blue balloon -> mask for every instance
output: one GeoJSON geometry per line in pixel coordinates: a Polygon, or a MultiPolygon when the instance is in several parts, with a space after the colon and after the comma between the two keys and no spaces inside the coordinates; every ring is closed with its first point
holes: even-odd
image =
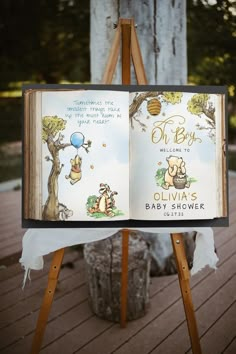
{"type": "Polygon", "coordinates": [[[83,134],[79,132],[76,132],[71,135],[70,140],[71,144],[77,149],[78,149],[84,144],[84,140],[85,138],[83,134]]]}

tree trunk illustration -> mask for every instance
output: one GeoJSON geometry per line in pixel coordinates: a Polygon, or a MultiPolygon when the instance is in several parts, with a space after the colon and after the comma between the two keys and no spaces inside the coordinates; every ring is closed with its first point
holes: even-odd
{"type": "Polygon", "coordinates": [[[42,138],[43,142],[47,144],[48,150],[51,156],[52,157],[46,156],[45,159],[49,162],[51,161],[52,165],[50,174],[48,178],[48,185],[47,183],[48,191],[48,197],[45,204],[43,208],[42,217],[43,220],[47,220],[54,221],[59,220],[59,212],[58,189],[58,178],[61,172],[63,165],[60,164],[59,153],[60,150],[68,146],[71,146],[71,144],[61,144],[64,137],[61,133],[65,128],[66,121],[56,116],[45,116],[42,120],[42,138]],[[59,134],[56,140],[53,139],[59,134]]]}
{"type": "MultiPolygon", "coordinates": [[[[59,117],[55,116],[45,116],[42,120],[42,137],[43,143],[47,143],[48,150],[51,156],[46,156],[45,159],[49,162],[51,161],[52,165],[50,174],[49,174],[47,186],[48,188],[48,197],[45,204],[43,208],[42,217],[43,220],[47,220],[54,221],[60,220],[59,213],[58,186],[58,179],[61,172],[63,166],[60,162],[59,153],[60,150],[63,150],[67,147],[73,145],[75,148],[75,145],[71,143],[62,143],[64,136],[61,132],[65,129],[66,121],[59,117]]],[[[79,147],[83,147],[88,154],[91,145],[91,141],[89,140],[86,142],[83,141],[79,147]]]]}
{"type": "Polygon", "coordinates": [[[43,220],[50,220],[52,221],[59,220],[59,211],[58,190],[58,178],[62,169],[63,165],[60,166],[59,152],[59,148],[55,147],[53,140],[50,144],[48,141],[47,145],[52,157],[51,162],[52,160],[52,166],[50,174],[48,180],[48,197],[43,210],[43,215],[42,213],[43,220]]]}

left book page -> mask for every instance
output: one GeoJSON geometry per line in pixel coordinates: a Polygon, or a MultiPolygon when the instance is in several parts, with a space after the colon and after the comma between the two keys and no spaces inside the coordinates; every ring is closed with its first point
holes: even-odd
{"type": "Polygon", "coordinates": [[[37,97],[37,104],[34,104],[41,116],[37,121],[36,128],[31,121],[31,127],[41,134],[30,131],[31,136],[37,135],[37,146],[40,146],[41,152],[37,153],[37,149],[33,149],[32,154],[36,153],[35,158],[36,164],[35,169],[40,171],[41,186],[37,189],[33,187],[35,195],[40,190],[36,204],[41,203],[41,214],[38,209],[32,219],[55,221],[61,220],[66,221],[98,221],[121,220],[129,219],[129,121],[128,110],[129,94],[125,92],[115,92],[115,100],[113,91],[80,90],[78,91],[42,91],[37,97]]]}

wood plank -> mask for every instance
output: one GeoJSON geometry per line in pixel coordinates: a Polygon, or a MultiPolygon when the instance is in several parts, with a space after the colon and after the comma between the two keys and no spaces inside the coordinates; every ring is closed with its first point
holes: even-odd
{"type": "Polygon", "coordinates": [[[19,254],[19,255],[21,254],[22,246],[22,242],[20,241],[16,243],[3,249],[1,253],[0,251],[0,258],[1,260],[0,265],[10,265],[8,258],[11,258],[12,255],[19,254]]]}
{"type": "MultiPolygon", "coordinates": [[[[100,336],[83,348],[83,352],[91,352],[92,348],[96,348],[96,353],[107,354],[115,350],[120,347],[121,343],[128,342],[133,344],[124,348],[124,352],[129,353],[131,350],[135,352],[141,353],[141,347],[144,346],[144,339],[149,338],[146,343],[148,347],[154,332],[158,331],[158,337],[160,334],[159,326],[165,329],[168,328],[168,333],[171,332],[169,321],[171,324],[171,316],[176,317],[180,308],[182,308],[182,305],[180,295],[177,301],[177,309],[172,315],[173,307],[169,308],[167,298],[171,292],[173,301],[174,295],[178,294],[179,290],[177,285],[177,281],[175,281],[175,288],[171,286],[167,288],[167,296],[165,291],[161,291],[164,296],[164,303],[160,299],[156,301],[152,299],[151,308],[152,313],[148,313],[145,317],[139,320],[136,325],[130,322],[127,328],[124,332],[120,333],[117,329],[115,325],[107,332],[104,332],[102,336],[100,336]],[[160,320],[157,325],[158,317],[158,312],[155,317],[156,307],[161,311],[161,316],[166,316],[166,322],[162,323],[160,320]],[[145,330],[153,321],[155,319],[155,328],[145,330]],[[142,335],[139,335],[140,331],[142,331],[142,335]],[[106,342],[106,346],[104,348],[104,342],[106,342]],[[167,311],[167,314],[164,312],[167,311]]],[[[209,278],[212,274],[212,270],[207,278],[205,278],[205,283],[209,282],[209,278]]],[[[189,344],[189,339],[186,331],[186,336],[187,349],[189,344]]],[[[184,313],[185,312],[181,311],[182,317],[182,322],[185,320],[184,313]]],[[[217,279],[214,286],[221,286],[217,279]]],[[[150,348],[144,347],[144,353],[149,351],[150,348]]],[[[223,274],[221,280],[225,279],[223,274]]],[[[171,329],[175,331],[175,326],[171,329]]],[[[164,338],[160,338],[161,341],[164,338]]],[[[161,281],[160,277],[158,280],[161,281]]],[[[179,324],[181,324],[180,320],[179,324]]]]}
{"type": "Polygon", "coordinates": [[[22,248],[22,239],[25,232],[26,231],[22,230],[19,226],[19,228],[12,230],[8,233],[8,237],[0,239],[0,242],[1,252],[6,248],[15,244],[21,244],[21,250],[22,248]]]}
{"type": "MultiPolygon", "coordinates": [[[[8,326],[3,328],[1,332],[2,339],[0,343],[0,349],[8,346],[15,342],[20,340],[21,337],[30,334],[34,331],[38,314],[39,308],[40,307],[43,293],[46,286],[46,281],[45,283],[45,287],[41,289],[39,294],[37,306],[37,311],[32,311],[28,310],[24,317],[8,326]]],[[[53,309],[57,306],[58,300],[66,294],[71,293],[75,290],[79,290],[81,286],[85,284],[83,271],[81,274],[76,274],[68,279],[61,282],[59,291],[57,291],[53,305],[53,309]],[[65,289],[62,292],[62,286],[65,289]]],[[[49,321],[52,320],[52,316],[56,317],[59,315],[53,313],[53,310],[49,318],[49,321]]],[[[60,307],[60,311],[64,312],[64,309],[60,307]]]]}
{"type": "MultiPolygon", "coordinates": [[[[46,330],[44,341],[49,342],[53,341],[55,334],[64,333],[66,329],[66,323],[74,322],[72,318],[67,319],[72,313],[74,316],[74,320],[81,322],[92,316],[91,312],[88,308],[87,300],[87,289],[85,283],[64,296],[55,300],[53,304],[52,310],[46,330]],[[53,318],[57,320],[52,322],[52,321],[53,318]],[[54,326],[57,330],[55,332],[54,326]]],[[[37,317],[37,311],[29,315],[29,316],[33,317],[34,324],[33,327],[27,329],[26,335],[20,336],[13,338],[12,342],[4,349],[4,353],[24,353],[29,352],[32,343],[34,331],[36,323],[37,317]],[[28,348],[28,351],[25,349],[28,348]]],[[[20,335],[18,327],[16,329],[20,335]]]]}
{"type": "MultiPolygon", "coordinates": [[[[65,328],[64,328],[63,324],[60,326],[58,326],[57,322],[59,320],[57,318],[57,321],[55,323],[55,325],[58,332],[58,327],[60,331],[61,330],[65,332],[65,328]]],[[[47,338],[48,328],[50,329],[51,328],[50,323],[49,323],[47,327],[46,334],[45,338],[47,338]]],[[[71,327],[71,324],[70,315],[68,321],[68,322],[71,327]]],[[[91,312],[92,311],[88,310],[88,314],[91,318],[91,312]]],[[[65,314],[65,317],[62,323],[65,323],[65,321],[64,321],[67,316],[65,314]]],[[[76,316],[77,320],[81,319],[80,318],[80,316],[76,316]]],[[[77,313],[76,309],[72,311],[74,311],[74,313],[77,313]]],[[[60,310],[64,307],[60,306],[60,310]]],[[[52,314],[53,316],[53,312],[52,310],[52,314]]],[[[109,321],[109,325],[111,324],[109,321]]],[[[51,334],[49,337],[51,338],[51,334]]],[[[52,305],[55,306],[55,305],[56,304],[52,305]]]]}
{"type": "Polygon", "coordinates": [[[236,336],[234,336],[234,338],[232,340],[226,347],[223,351],[222,354],[235,354],[236,352],[236,336]]]}
{"type": "MultiPolygon", "coordinates": [[[[23,270],[19,262],[16,262],[18,263],[12,265],[8,267],[4,267],[0,268],[0,282],[2,282],[16,276],[17,275],[21,274],[23,280],[23,270]]],[[[1,286],[2,288],[2,283],[1,286]]]]}
{"type": "Polygon", "coordinates": [[[1,217],[1,222],[7,219],[6,218],[6,217],[10,219],[11,217],[11,213],[13,212],[14,214],[17,210],[20,217],[21,213],[21,191],[9,191],[5,192],[0,192],[1,203],[0,206],[0,212],[3,217],[1,217]]]}
{"type": "Polygon", "coordinates": [[[5,206],[11,205],[9,206],[15,206],[15,205],[17,198],[16,196],[21,196],[22,191],[20,190],[18,191],[6,191],[0,192],[1,199],[0,210],[1,211],[5,209],[5,206]]]}
{"type": "MultiPolygon", "coordinates": [[[[47,332],[45,338],[45,340],[43,346],[44,347],[53,342],[60,337],[65,335],[65,331],[62,330],[60,334],[58,332],[58,323],[56,320],[56,323],[54,322],[50,324],[47,328],[47,332]],[[52,325],[52,330],[51,328],[52,325]]],[[[70,314],[66,314],[66,316],[62,319],[62,323],[68,322],[67,323],[67,332],[69,332],[74,329],[73,328],[77,327],[73,321],[71,321],[71,316],[70,314]]],[[[172,277],[165,277],[163,284],[167,287],[167,282],[170,284],[174,280],[170,279],[172,277]]],[[[88,319],[94,317],[91,313],[91,309],[88,309],[88,319]]],[[[76,321],[79,323],[78,321],[80,321],[80,316],[76,316],[76,321]]],[[[158,284],[159,290],[160,291],[162,291],[163,287],[158,284]]],[[[110,322],[108,322],[110,328],[110,324],[117,327],[117,324],[113,324],[110,322]]],[[[79,313],[75,307],[74,311],[77,315],[79,313]]],[[[154,294],[158,291],[156,287],[154,294]]],[[[52,350],[51,346],[49,350],[52,350]]]]}
{"type": "MultiPolygon", "coordinates": [[[[5,305],[0,313],[1,313],[1,318],[0,322],[2,327],[7,326],[12,323],[14,324],[15,321],[25,317],[28,313],[34,311],[38,311],[41,304],[42,297],[47,281],[47,273],[45,276],[41,278],[36,282],[37,286],[28,287],[30,288],[26,291],[22,291],[19,287],[18,292],[15,290],[8,301],[4,297],[5,305]],[[18,302],[13,302],[15,298],[18,302]]],[[[80,286],[85,283],[84,267],[84,263],[80,262],[78,265],[79,269],[75,269],[63,268],[61,272],[60,280],[57,292],[55,298],[57,299],[71,292],[76,288],[80,286]]]]}
{"type": "Polygon", "coordinates": [[[13,215],[12,213],[12,219],[8,221],[4,221],[4,225],[3,223],[0,224],[1,228],[1,233],[2,231],[1,238],[1,242],[5,241],[5,240],[9,239],[10,235],[18,234],[21,233],[23,234],[27,231],[24,229],[22,229],[21,225],[21,221],[19,218],[19,214],[18,216],[19,211],[18,210],[16,215],[13,215]]]}
{"type": "MultiPolygon", "coordinates": [[[[151,307],[152,315],[158,306],[162,310],[159,316],[155,316],[147,323],[140,326],[131,332],[131,326],[134,327],[130,322],[125,333],[118,333],[115,327],[114,327],[87,345],[87,347],[83,348],[83,353],[91,353],[92,347],[96,348],[96,354],[107,354],[114,351],[118,354],[131,352],[144,353],[152,352],[156,347],[159,354],[159,344],[182,324],[185,323],[184,327],[181,328],[181,337],[175,337],[173,351],[165,349],[165,347],[162,347],[163,353],[177,353],[182,354],[190,345],[182,304],[182,300],[177,293],[177,289],[167,289],[172,292],[172,299],[176,298],[176,301],[167,308],[163,308],[160,300],[154,303],[152,299],[151,307]],[[106,341],[106,347],[102,344],[106,341]],[[126,334],[128,330],[130,333],[126,334]]],[[[219,269],[216,274],[221,271],[221,275],[213,282],[212,288],[207,289],[209,296],[220,287],[225,278],[225,270],[219,269]]],[[[193,291],[193,296],[199,289],[204,289],[204,286],[210,281],[208,276],[202,286],[199,284],[193,291]]],[[[205,298],[199,297],[196,306],[200,305],[205,298]]],[[[230,263],[223,266],[229,268],[233,272],[232,263],[230,263]]],[[[149,313],[145,317],[150,317],[149,313]]]]}
{"type": "Polygon", "coordinates": [[[0,267],[4,267],[3,268],[11,266],[12,264],[16,264],[19,260],[21,255],[21,251],[18,251],[14,249],[14,253],[12,253],[8,255],[7,255],[3,258],[2,258],[0,263],[0,267]]]}
{"type": "MultiPolygon", "coordinates": [[[[1,289],[2,292],[0,306],[0,311],[4,311],[9,308],[10,308],[16,304],[16,298],[18,303],[21,301],[25,301],[29,299],[29,297],[35,295],[40,296],[39,291],[43,292],[44,287],[47,280],[47,271],[49,268],[49,264],[47,263],[43,272],[43,270],[35,272],[30,272],[33,273],[31,277],[32,281],[28,281],[24,290],[22,290],[23,272],[12,278],[8,279],[1,283],[2,284],[1,289]]],[[[75,268],[72,273],[75,274],[78,272],[81,272],[84,267],[84,263],[80,260],[75,260],[74,264],[75,268]]],[[[72,274],[71,269],[67,268],[62,270],[61,281],[67,276],[72,274]]],[[[66,257],[66,263],[68,258],[70,262],[73,261],[73,258],[66,257]]],[[[60,281],[59,286],[60,288],[60,281]]]]}
{"type": "Polygon", "coordinates": [[[224,314],[207,333],[201,340],[203,352],[207,352],[217,354],[221,354],[223,350],[232,339],[235,335],[236,321],[236,300],[233,305],[229,308],[228,308],[224,314]]]}
{"type": "MultiPolygon", "coordinates": [[[[16,285],[14,284],[16,284],[16,280],[14,279],[12,279],[12,284],[16,285]]],[[[8,285],[3,287],[5,288],[9,287],[9,284],[5,284],[8,285]]],[[[34,272],[36,273],[36,277],[37,276],[39,272],[34,272]]],[[[155,279],[155,278],[154,277],[154,279],[155,279]]],[[[21,279],[20,278],[20,280],[21,280],[21,279]]],[[[14,297],[15,297],[15,296],[14,295],[14,297]]],[[[8,298],[8,300],[9,300],[9,299],[8,298]]]]}
{"type": "MultiPolygon", "coordinates": [[[[73,331],[67,332],[64,336],[60,338],[51,345],[41,350],[41,353],[46,354],[46,353],[55,354],[60,352],[61,348],[67,348],[65,353],[69,354],[73,353],[78,349],[76,348],[81,348],[87,343],[91,340],[91,335],[97,336],[101,334],[106,330],[113,325],[112,323],[98,318],[94,316],[83,323],[79,326],[77,326],[73,331]],[[68,345],[69,342],[69,347],[68,345]]],[[[121,331],[120,327],[118,331],[121,331]]]]}
{"type": "MultiPolygon", "coordinates": [[[[236,249],[231,245],[233,244],[229,244],[227,247],[223,245],[222,248],[221,250],[220,248],[220,252],[221,259],[222,261],[222,257],[228,257],[232,250],[232,249],[236,249]]],[[[173,287],[171,288],[170,286],[169,288],[167,287],[166,289],[169,294],[173,293],[173,287]]],[[[160,282],[160,278],[155,278],[152,280],[159,282],[160,282]]],[[[178,289],[177,282],[175,282],[176,284],[176,290],[178,289]]],[[[163,300],[165,303],[166,296],[164,296],[163,300]]],[[[21,325],[21,322],[19,322],[18,325],[21,325]]],[[[234,240],[233,238],[231,242],[234,242],[234,240]]],[[[211,274],[214,272],[210,271],[211,274]]],[[[159,303],[159,301],[157,304],[158,307],[159,303]]],[[[130,322],[129,325],[128,327],[130,327],[130,322]]],[[[139,324],[138,329],[140,326],[139,324]]],[[[120,334],[120,332],[117,333],[120,334]]],[[[173,299],[173,294],[172,297],[173,299]]],[[[38,273],[37,271],[36,273],[38,273]]],[[[172,278],[171,276],[170,278],[172,278]]],[[[146,316],[145,317],[146,319],[146,316]]]]}
{"type": "MultiPolygon", "coordinates": [[[[235,280],[235,272],[233,276],[229,273],[228,278],[225,274],[229,267],[232,267],[232,260],[228,265],[225,269],[221,269],[217,272],[221,279],[210,277],[204,284],[199,284],[197,289],[193,293],[196,305],[196,314],[200,338],[204,337],[204,334],[222,314],[227,306],[231,306],[234,301],[236,294],[234,296],[235,280]],[[214,288],[219,280],[219,288],[214,290],[214,288]],[[206,293],[204,297],[204,292],[206,293]]],[[[155,350],[151,353],[164,353],[168,352],[183,353],[188,353],[193,352],[186,345],[188,341],[186,329],[186,320],[181,325],[176,327],[174,331],[166,337],[166,338],[161,344],[156,346],[155,350]]],[[[206,351],[206,353],[211,353],[210,351],[206,351]]]]}
{"type": "MultiPolygon", "coordinates": [[[[20,290],[22,294],[27,294],[27,296],[32,296],[32,291],[36,288],[40,289],[40,285],[38,286],[36,280],[43,278],[47,279],[48,273],[50,266],[50,262],[52,257],[51,253],[45,257],[44,262],[44,269],[36,271],[31,269],[30,277],[27,281],[24,290],[20,289],[16,284],[15,286],[15,281],[23,281],[24,273],[22,267],[20,272],[14,276],[10,277],[10,279],[6,279],[1,282],[1,284],[8,284],[12,285],[12,289],[5,290],[2,294],[6,294],[20,290]]],[[[84,262],[80,255],[78,256],[76,251],[69,251],[66,255],[63,262],[62,267],[62,273],[61,280],[67,277],[72,275],[73,271],[75,274],[84,270],[84,262]]],[[[12,265],[9,269],[11,270],[12,265]]],[[[60,279],[59,284],[60,286],[60,279]]]]}

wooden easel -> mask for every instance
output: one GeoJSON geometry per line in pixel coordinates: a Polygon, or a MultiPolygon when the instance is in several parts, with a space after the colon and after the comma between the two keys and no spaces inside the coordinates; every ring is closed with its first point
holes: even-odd
{"type": "MultiPolygon", "coordinates": [[[[122,43],[122,84],[130,84],[131,80],[131,56],[132,59],[138,84],[147,84],[147,81],[139,45],[133,19],[119,19],[114,39],[107,64],[102,81],[103,84],[111,84],[114,72],[116,67],[120,49],[120,43],[122,43]]],[[[189,280],[190,276],[184,247],[183,236],[179,233],[171,234],[172,243],[176,260],[180,286],[192,348],[193,354],[202,354],[201,350],[195,315],[193,305],[189,280]]],[[[54,254],[49,273],[48,279],[48,283],[40,310],[37,323],[31,350],[31,354],[38,354],[40,349],[55,291],[64,255],[65,250],[64,248],[54,252],[54,254]]],[[[129,230],[125,229],[122,232],[122,264],[121,287],[121,301],[120,324],[123,329],[126,325],[127,295],[128,279],[128,254],[129,230]]]]}

